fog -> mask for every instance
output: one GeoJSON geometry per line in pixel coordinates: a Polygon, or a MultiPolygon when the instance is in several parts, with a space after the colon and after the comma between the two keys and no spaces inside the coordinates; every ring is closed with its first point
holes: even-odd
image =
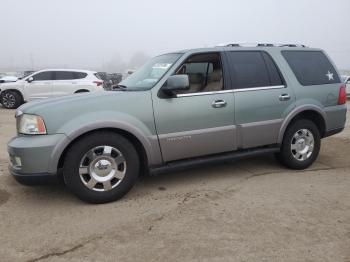
{"type": "Polygon", "coordinates": [[[350,0],[325,1],[321,0],[296,0],[292,1],[270,0],[261,1],[257,0],[218,0],[214,1],[204,0],[179,0],[175,1],[159,0],[138,1],[86,0],[1,0],[0,31],[0,70],[23,70],[50,67],[80,68],[113,71],[120,71],[139,66],[151,56],[176,50],[197,47],[209,47],[225,42],[257,42],[298,43],[325,49],[340,69],[350,69],[350,47],[349,20],[350,0]]]}

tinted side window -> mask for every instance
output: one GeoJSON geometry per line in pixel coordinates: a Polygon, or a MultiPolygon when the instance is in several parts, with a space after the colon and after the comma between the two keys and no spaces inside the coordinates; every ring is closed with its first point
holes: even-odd
{"type": "Polygon", "coordinates": [[[269,56],[266,52],[262,52],[266,65],[267,68],[269,73],[270,83],[271,86],[277,86],[284,85],[284,82],[278,69],[275,63],[272,59],[270,55],[269,56]]]}
{"type": "Polygon", "coordinates": [[[86,77],[87,75],[87,73],[81,72],[74,72],[74,79],[82,79],[86,77]]]}
{"type": "Polygon", "coordinates": [[[270,86],[270,81],[268,72],[261,52],[257,51],[233,51],[227,53],[231,68],[230,69],[230,74],[233,81],[234,88],[249,88],[270,86]]]}
{"type": "Polygon", "coordinates": [[[177,92],[177,94],[189,93],[206,92],[212,92],[219,91],[223,89],[223,74],[220,55],[219,53],[205,53],[201,54],[197,54],[190,57],[183,63],[177,71],[176,74],[187,74],[189,78],[190,89],[186,91],[177,92]]]}
{"type": "Polygon", "coordinates": [[[74,76],[75,72],[65,71],[56,71],[55,74],[55,79],[58,80],[72,80],[76,78],[74,76]]]}
{"type": "Polygon", "coordinates": [[[42,81],[53,80],[53,72],[51,71],[47,71],[43,72],[33,75],[33,81],[42,81]]]}
{"type": "Polygon", "coordinates": [[[282,51],[282,54],[287,61],[299,82],[304,86],[315,85],[329,84],[336,83],[340,83],[340,79],[335,69],[323,52],[319,51],[282,51]]]}

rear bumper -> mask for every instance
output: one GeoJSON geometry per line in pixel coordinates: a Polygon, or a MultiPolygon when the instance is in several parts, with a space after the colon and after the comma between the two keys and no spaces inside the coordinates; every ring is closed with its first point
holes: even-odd
{"type": "Polygon", "coordinates": [[[339,128],[331,130],[326,131],[323,137],[328,137],[334,135],[343,131],[344,129],[344,127],[340,127],[342,128],[339,128]]]}
{"type": "Polygon", "coordinates": [[[326,129],[324,137],[330,136],[340,132],[344,129],[346,121],[347,107],[345,103],[344,105],[340,105],[328,107],[325,108],[326,124],[326,129]]]}

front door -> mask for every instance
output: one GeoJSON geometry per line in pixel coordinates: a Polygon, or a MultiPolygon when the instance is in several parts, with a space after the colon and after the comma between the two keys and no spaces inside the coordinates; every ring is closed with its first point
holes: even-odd
{"type": "Polygon", "coordinates": [[[177,93],[175,97],[166,97],[158,96],[153,98],[155,121],[163,158],[165,162],[199,156],[224,152],[231,151],[236,149],[235,137],[234,114],[234,98],[232,90],[224,90],[224,83],[223,72],[220,53],[203,53],[190,56],[178,69],[176,74],[187,74],[190,81],[190,89],[185,92],[177,93]]]}
{"type": "Polygon", "coordinates": [[[38,99],[42,99],[51,97],[52,93],[53,72],[51,71],[43,71],[45,72],[40,72],[32,76],[33,80],[34,81],[28,82],[25,84],[24,91],[29,101],[38,99]]]}

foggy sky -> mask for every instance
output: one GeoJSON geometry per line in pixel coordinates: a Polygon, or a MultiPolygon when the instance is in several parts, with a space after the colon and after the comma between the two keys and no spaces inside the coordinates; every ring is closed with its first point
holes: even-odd
{"type": "Polygon", "coordinates": [[[350,69],[350,0],[295,0],[291,1],[273,0],[214,0],[172,0],[151,0],[143,1],[127,0],[123,1],[99,0],[0,0],[0,69],[14,68],[27,69],[45,67],[65,67],[93,69],[107,67],[119,64],[125,67],[134,65],[129,60],[142,61],[148,57],[166,52],[195,47],[209,47],[225,42],[257,42],[298,43],[325,49],[340,69],[350,69]]]}

